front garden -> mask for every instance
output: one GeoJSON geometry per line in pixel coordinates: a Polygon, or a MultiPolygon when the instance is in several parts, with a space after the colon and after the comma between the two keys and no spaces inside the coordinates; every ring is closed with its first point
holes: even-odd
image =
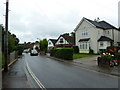
{"type": "Polygon", "coordinates": [[[86,57],[95,56],[95,54],[73,54],[73,59],[83,58],[86,57]]]}
{"type": "Polygon", "coordinates": [[[103,52],[102,52],[100,57],[98,57],[98,61],[97,59],[98,63],[98,66],[116,66],[120,65],[120,47],[110,46],[112,47],[107,47],[107,49],[103,52]]]}
{"type": "Polygon", "coordinates": [[[71,60],[85,57],[95,56],[96,55],[92,53],[86,54],[81,54],[80,55],[79,50],[77,46],[72,47],[74,48],[56,48],[51,50],[50,52],[50,56],[62,59],[67,60],[71,60]]]}

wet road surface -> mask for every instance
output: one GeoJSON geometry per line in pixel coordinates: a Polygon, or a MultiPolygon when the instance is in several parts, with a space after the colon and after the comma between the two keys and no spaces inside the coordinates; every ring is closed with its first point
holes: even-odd
{"type": "Polygon", "coordinates": [[[62,62],[49,58],[48,57],[43,55],[35,56],[31,56],[28,54],[24,54],[24,58],[27,62],[29,66],[32,71],[37,77],[46,88],[118,88],[118,78],[116,77],[114,77],[100,73],[92,72],[90,71],[79,67],[68,63],[62,62]]]}

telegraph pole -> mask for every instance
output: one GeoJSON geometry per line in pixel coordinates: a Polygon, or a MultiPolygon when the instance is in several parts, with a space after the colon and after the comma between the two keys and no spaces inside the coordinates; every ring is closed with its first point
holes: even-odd
{"type": "Polygon", "coordinates": [[[6,0],[6,9],[5,22],[5,36],[4,40],[5,38],[4,46],[5,52],[4,50],[5,54],[5,64],[4,71],[7,72],[8,70],[8,16],[9,8],[8,10],[9,6],[9,0],[6,0]]]}

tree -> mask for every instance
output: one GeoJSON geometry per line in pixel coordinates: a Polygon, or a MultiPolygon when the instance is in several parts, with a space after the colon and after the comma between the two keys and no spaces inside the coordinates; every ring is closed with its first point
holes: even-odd
{"type": "Polygon", "coordinates": [[[40,40],[40,51],[44,51],[47,52],[48,44],[48,43],[47,39],[42,39],[44,40],[40,40]]]}
{"type": "MultiPolygon", "coordinates": [[[[17,47],[19,43],[19,39],[17,38],[15,34],[11,34],[8,30],[8,54],[9,54],[14,51],[16,50],[17,52],[17,47]]],[[[4,34],[6,33],[2,33],[4,34]]],[[[3,35],[3,36],[4,36],[5,35],[3,35]]]]}
{"type": "Polygon", "coordinates": [[[68,35],[69,37],[69,33],[65,33],[62,35],[68,35]]]}
{"type": "Polygon", "coordinates": [[[75,32],[72,32],[70,33],[72,37],[75,37],[75,32]]]}
{"type": "Polygon", "coordinates": [[[24,49],[22,45],[18,45],[17,47],[18,55],[22,55],[22,53],[24,49]]]}
{"type": "Polygon", "coordinates": [[[35,48],[39,53],[39,47],[37,46],[35,48]]]}

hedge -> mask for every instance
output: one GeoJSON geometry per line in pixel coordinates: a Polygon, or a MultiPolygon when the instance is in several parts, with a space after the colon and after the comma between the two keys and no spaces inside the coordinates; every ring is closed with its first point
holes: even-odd
{"type": "Polygon", "coordinates": [[[67,60],[73,60],[73,49],[71,48],[55,48],[57,49],[52,49],[50,53],[50,57],[51,56],[62,59],[67,60]]]}
{"type": "Polygon", "coordinates": [[[77,53],[75,54],[79,53],[79,47],[77,46],[73,46],[73,53],[77,53]]]}

